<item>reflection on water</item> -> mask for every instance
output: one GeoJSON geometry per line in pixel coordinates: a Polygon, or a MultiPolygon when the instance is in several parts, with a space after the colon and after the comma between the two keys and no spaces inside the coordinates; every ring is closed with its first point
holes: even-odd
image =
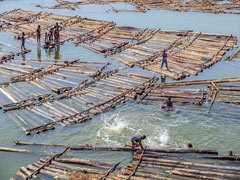
{"type": "MultiPolygon", "coordinates": [[[[24,53],[21,54],[22,60],[22,61],[26,61],[26,57],[24,53]]],[[[27,65],[25,63],[21,63],[21,65],[27,65]]]]}
{"type": "Polygon", "coordinates": [[[45,51],[46,55],[48,58],[52,58],[52,56],[55,60],[59,60],[61,58],[60,51],[60,46],[58,45],[53,48],[46,48],[45,51]]]}
{"type": "Polygon", "coordinates": [[[41,49],[38,45],[37,50],[37,57],[40,61],[41,59],[41,49]]]}
{"type": "Polygon", "coordinates": [[[59,60],[60,58],[60,46],[58,44],[55,48],[55,53],[54,58],[55,60],[59,60]]]}
{"type": "Polygon", "coordinates": [[[161,76],[161,83],[165,83],[166,81],[166,76],[161,76]]]}

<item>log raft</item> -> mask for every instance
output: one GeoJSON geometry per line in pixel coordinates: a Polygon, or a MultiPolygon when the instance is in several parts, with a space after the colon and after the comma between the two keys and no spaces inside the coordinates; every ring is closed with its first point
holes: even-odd
{"type": "MultiPolygon", "coordinates": [[[[154,148],[149,148],[145,149],[144,153],[138,150],[133,152],[125,152],[128,153],[133,153],[133,157],[129,156],[129,164],[124,164],[114,163],[115,157],[119,159],[119,152],[112,152],[111,158],[108,162],[100,161],[99,162],[85,159],[80,159],[75,152],[71,148],[67,150],[67,157],[59,153],[54,156],[42,158],[38,161],[25,167],[21,167],[19,171],[15,174],[19,177],[25,179],[29,179],[38,173],[40,179],[42,175],[50,177],[58,176],[59,178],[66,179],[71,179],[82,178],[103,180],[104,179],[112,179],[121,180],[125,179],[140,180],[148,178],[169,180],[180,179],[188,179],[189,177],[192,179],[210,179],[214,180],[227,179],[239,179],[240,177],[239,159],[232,159],[227,156],[220,156],[213,154],[209,154],[206,156],[193,153],[202,150],[192,149],[183,149],[174,151],[173,149],[166,149],[163,153],[161,149],[154,148]],[[150,150],[154,149],[154,151],[150,150]]],[[[94,154],[97,148],[92,147],[92,149],[88,149],[94,154]]],[[[109,149],[119,149],[115,147],[105,147],[109,149]]],[[[121,148],[125,150],[130,148],[121,148]]],[[[27,145],[31,143],[23,143],[27,145]]],[[[122,159],[126,159],[125,155],[122,159]]],[[[208,151],[213,152],[213,149],[208,151]]]]}
{"type": "MultiPolygon", "coordinates": [[[[173,79],[178,80],[183,79],[190,75],[196,75],[204,69],[208,68],[221,59],[227,51],[237,47],[237,37],[233,35],[213,34],[198,32],[193,32],[192,30],[182,31],[173,31],[158,29],[152,29],[148,28],[144,29],[131,27],[117,27],[114,22],[100,21],[86,18],[82,18],[78,16],[68,16],[58,15],[42,12],[28,11],[19,9],[15,11],[3,14],[1,17],[2,21],[6,20],[13,23],[11,24],[2,24],[6,30],[16,34],[18,37],[20,31],[26,31],[27,37],[31,39],[36,38],[36,32],[33,27],[37,27],[40,23],[44,32],[48,30],[55,25],[54,21],[58,20],[61,27],[63,27],[60,33],[60,44],[70,41],[78,45],[82,46],[106,57],[107,56],[124,64],[131,67],[135,66],[135,65],[161,75],[167,76],[173,79]],[[163,49],[167,50],[168,56],[168,65],[169,69],[161,68],[162,53],[163,49]]],[[[134,1],[130,1],[138,4],[140,2],[134,1]]],[[[139,4],[146,4],[146,2],[142,2],[139,4]]]]}
{"type": "Polygon", "coordinates": [[[105,5],[109,7],[106,11],[121,12],[141,12],[145,13],[147,11],[151,9],[161,9],[186,12],[188,11],[212,13],[216,14],[219,13],[240,14],[240,10],[239,12],[240,6],[239,1],[227,1],[223,3],[219,1],[215,1],[211,0],[207,1],[200,0],[202,1],[197,1],[191,0],[187,2],[178,0],[171,1],[171,6],[169,6],[169,1],[165,0],[161,1],[157,0],[151,0],[147,1],[141,0],[101,0],[102,1],[97,0],[75,1],[75,2],[63,0],[56,0],[56,4],[51,6],[44,6],[37,4],[36,7],[54,9],[64,9],[75,10],[80,8],[81,6],[94,4],[97,5],[105,5]],[[135,8],[133,9],[125,8],[121,8],[116,6],[117,3],[125,3],[133,6],[135,8]]]}

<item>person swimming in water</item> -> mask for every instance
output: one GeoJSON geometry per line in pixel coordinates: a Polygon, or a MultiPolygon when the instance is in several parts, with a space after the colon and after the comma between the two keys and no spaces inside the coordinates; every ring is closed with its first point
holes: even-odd
{"type": "Polygon", "coordinates": [[[163,103],[167,105],[166,106],[164,105],[163,104],[162,109],[167,108],[168,111],[172,111],[173,105],[173,104],[170,97],[168,97],[168,99],[163,103]]]}

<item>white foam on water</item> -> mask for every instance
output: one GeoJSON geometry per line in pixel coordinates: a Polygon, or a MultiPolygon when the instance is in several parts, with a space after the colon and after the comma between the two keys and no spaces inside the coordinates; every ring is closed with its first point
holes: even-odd
{"type": "Polygon", "coordinates": [[[170,137],[169,136],[168,130],[166,129],[161,129],[158,131],[156,132],[160,132],[154,135],[148,136],[146,140],[146,144],[150,147],[166,147],[168,145],[170,137]]]}

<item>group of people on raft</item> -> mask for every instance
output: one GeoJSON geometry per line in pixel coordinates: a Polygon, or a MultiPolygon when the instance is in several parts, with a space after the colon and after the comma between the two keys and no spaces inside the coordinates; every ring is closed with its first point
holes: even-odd
{"type": "MultiPolygon", "coordinates": [[[[50,28],[49,32],[45,32],[45,39],[44,44],[45,42],[45,47],[47,48],[50,47],[48,46],[52,44],[59,45],[60,43],[60,32],[62,29],[61,25],[60,27],[57,21],[56,24],[53,28],[50,28]]],[[[36,31],[37,43],[39,47],[41,44],[41,27],[39,24],[36,31]]],[[[26,50],[25,45],[25,41],[26,39],[25,34],[23,31],[22,34],[20,38],[21,42],[21,50],[24,51],[26,50]]]]}

